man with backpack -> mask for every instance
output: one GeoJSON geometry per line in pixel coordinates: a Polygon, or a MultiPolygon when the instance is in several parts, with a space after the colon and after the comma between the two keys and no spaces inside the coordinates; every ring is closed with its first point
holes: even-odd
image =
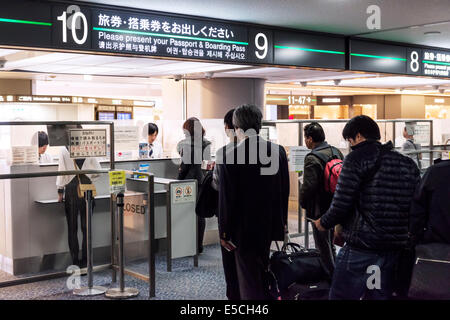
{"type": "MultiPolygon", "coordinates": [[[[312,150],[305,158],[303,177],[303,183],[299,191],[301,207],[305,208],[307,217],[311,219],[319,219],[329,208],[342,164],[343,156],[341,152],[336,148],[328,144],[325,140],[325,134],[323,129],[320,124],[316,122],[312,122],[304,127],[304,135],[305,145],[312,150]]],[[[324,231],[320,231],[313,226],[313,234],[315,242],[315,247],[320,251],[321,259],[326,270],[331,278],[334,268],[334,263],[336,252],[333,242],[334,233],[333,229],[324,231]]]]}
{"type": "Polygon", "coordinates": [[[347,123],[343,130],[343,138],[349,141],[352,151],[345,159],[330,209],[314,223],[318,229],[323,231],[331,229],[338,224],[342,225],[343,236],[346,242],[337,255],[329,299],[390,299],[394,289],[401,253],[408,245],[409,212],[414,192],[420,178],[419,170],[413,160],[395,151],[392,142],[380,144],[380,131],[376,122],[367,116],[356,116],[347,123]]]}

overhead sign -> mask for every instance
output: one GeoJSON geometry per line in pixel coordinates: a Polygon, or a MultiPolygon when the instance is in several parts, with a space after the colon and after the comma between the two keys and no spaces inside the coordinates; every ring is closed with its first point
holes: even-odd
{"type": "Polygon", "coordinates": [[[336,37],[296,32],[286,32],[278,31],[274,33],[274,63],[281,65],[301,66],[310,67],[326,68],[341,69],[345,69],[345,39],[340,37],[336,37]]]}
{"type": "Polygon", "coordinates": [[[9,45],[115,53],[230,62],[242,64],[275,64],[343,69],[345,65],[344,39],[304,33],[276,31],[269,27],[250,26],[233,22],[200,19],[186,16],[131,10],[114,9],[110,6],[106,8],[99,6],[68,4],[46,1],[17,0],[3,6],[0,15],[0,45],[9,45]]]}
{"type": "Polygon", "coordinates": [[[366,71],[373,72],[394,73],[405,74],[407,62],[406,54],[407,48],[405,47],[387,44],[384,44],[367,41],[354,40],[350,40],[350,49],[349,66],[351,70],[366,71]]]}
{"type": "Polygon", "coordinates": [[[106,157],[107,142],[105,129],[69,129],[69,136],[70,158],[102,157],[106,157]]]}
{"type": "Polygon", "coordinates": [[[93,49],[111,52],[120,52],[159,56],[190,58],[197,58],[209,60],[217,60],[232,61],[237,63],[248,60],[248,36],[246,28],[238,25],[226,24],[200,20],[150,14],[143,15],[125,11],[93,10],[93,49]]]}
{"type": "Polygon", "coordinates": [[[239,64],[256,64],[294,66],[330,69],[346,69],[363,71],[450,77],[450,51],[436,49],[412,48],[407,46],[386,44],[362,40],[349,40],[349,51],[346,46],[346,38],[338,35],[328,35],[310,32],[288,31],[266,26],[256,26],[220,20],[204,19],[188,16],[158,13],[141,10],[116,8],[112,6],[93,5],[88,3],[80,5],[67,2],[48,1],[16,0],[3,3],[0,12],[0,45],[31,48],[43,48],[100,52],[116,54],[127,54],[185,59],[227,62],[239,64]],[[346,67],[347,57],[350,63],[346,67]]]}
{"type": "Polygon", "coordinates": [[[418,75],[438,77],[445,77],[450,78],[450,51],[432,50],[428,49],[408,48],[408,54],[407,73],[413,75],[418,75]]]}

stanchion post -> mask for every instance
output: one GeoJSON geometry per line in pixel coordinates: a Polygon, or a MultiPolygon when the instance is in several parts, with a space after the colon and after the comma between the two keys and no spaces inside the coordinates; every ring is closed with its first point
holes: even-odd
{"type": "Polygon", "coordinates": [[[93,261],[92,238],[92,209],[93,201],[92,190],[86,190],[84,193],[86,204],[86,214],[87,250],[87,267],[88,283],[88,287],[79,288],[74,290],[73,293],[74,295],[83,296],[91,296],[98,295],[102,294],[106,292],[106,288],[99,286],[93,286],[93,261]]]}
{"type": "Polygon", "coordinates": [[[148,204],[147,202],[148,208],[148,212],[149,234],[149,298],[155,297],[156,293],[155,260],[155,227],[154,192],[154,176],[150,175],[148,178],[148,204]]]}
{"type": "Polygon", "coordinates": [[[121,299],[135,297],[139,294],[139,290],[135,289],[136,288],[125,287],[124,276],[124,213],[124,194],[120,192],[117,196],[117,202],[116,200],[118,210],[119,234],[119,288],[112,288],[106,291],[106,297],[110,298],[121,299]]]}

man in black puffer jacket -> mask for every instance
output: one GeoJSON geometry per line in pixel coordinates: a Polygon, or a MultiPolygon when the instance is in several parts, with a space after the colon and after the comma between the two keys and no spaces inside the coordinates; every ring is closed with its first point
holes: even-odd
{"type": "Polygon", "coordinates": [[[381,144],[379,126],[368,116],[356,116],[347,123],[343,131],[343,138],[348,140],[353,151],[345,158],[333,200],[329,210],[314,224],[321,230],[330,229],[341,223],[346,243],[337,256],[330,294],[330,299],[389,299],[393,291],[395,272],[401,249],[405,248],[408,242],[408,234],[409,212],[415,188],[420,179],[420,173],[413,160],[394,151],[392,143],[381,144]]]}

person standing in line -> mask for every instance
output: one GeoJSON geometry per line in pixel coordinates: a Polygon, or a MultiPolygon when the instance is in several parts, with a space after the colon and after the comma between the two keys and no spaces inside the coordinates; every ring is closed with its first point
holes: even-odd
{"type": "Polygon", "coordinates": [[[163,156],[163,152],[162,145],[157,141],[156,141],[159,131],[158,126],[154,123],[148,123],[148,134],[149,158],[162,158],[163,156]]]}
{"type": "MultiPolygon", "coordinates": [[[[185,135],[185,139],[181,140],[177,145],[177,150],[181,157],[181,162],[178,173],[177,180],[193,179],[197,180],[199,188],[203,178],[203,173],[201,167],[203,160],[211,160],[211,142],[204,138],[205,134],[205,131],[198,118],[192,117],[184,121],[183,128],[185,135]]],[[[203,253],[203,241],[206,224],[205,218],[197,216],[198,230],[198,235],[197,239],[198,243],[198,249],[199,253],[203,253]]]]}
{"type": "MultiPolygon", "coordinates": [[[[63,175],[57,176],[56,183],[58,191],[58,202],[64,202],[65,211],[68,228],[68,243],[73,264],[82,267],[86,267],[87,261],[87,249],[86,210],[86,202],[84,198],[79,198],[78,193],[78,184],[88,184],[97,179],[99,175],[95,174],[90,174],[86,175],[63,175]],[[79,253],[78,228],[78,215],[80,215],[81,229],[83,235],[82,246],[82,255],[80,260],[79,253]]],[[[59,152],[58,171],[89,170],[101,170],[101,165],[96,158],[85,158],[75,159],[71,158],[67,147],[61,147],[59,152]]]]}
{"type": "Polygon", "coordinates": [[[413,160],[393,150],[392,141],[382,145],[379,141],[381,137],[377,123],[368,116],[361,115],[353,118],[345,125],[342,134],[344,139],[349,141],[352,151],[345,158],[331,205],[327,212],[319,219],[315,221],[316,228],[322,231],[331,229],[338,224],[342,225],[342,234],[345,240],[345,245],[338,253],[329,296],[330,300],[355,300],[366,299],[381,300],[390,299],[396,285],[396,271],[400,258],[400,251],[408,247],[409,237],[408,233],[409,213],[414,191],[420,179],[420,173],[413,160]],[[377,281],[373,283],[372,278],[375,271],[377,281]]]}
{"type": "MultiPolygon", "coordinates": [[[[405,126],[403,132],[403,137],[407,140],[403,143],[402,148],[402,152],[409,152],[420,151],[421,149],[421,145],[417,143],[414,142],[414,138],[413,129],[409,127],[409,128],[405,126]]],[[[422,158],[420,153],[414,153],[410,154],[404,154],[408,157],[409,157],[415,162],[419,169],[421,169],[421,158],[422,158]]]]}
{"type": "Polygon", "coordinates": [[[450,182],[450,160],[435,161],[435,164],[428,168],[416,190],[411,208],[410,223],[410,232],[413,237],[413,243],[443,243],[450,244],[450,182]]]}
{"type": "MultiPolygon", "coordinates": [[[[237,140],[233,124],[233,114],[235,109],[231,109],[226,114],[224,118],[224,129],[230,141],[228,144],[221,148],[216,152],[215,165],[213,172],[213,179],[211,185],[217,192],[219,189],[218,164],[230,163],[232,161],[225,159],[227,152],[235,148],[237,144],[237,140]]],[[[221,246],[222,262],[224,271],[226,286],[226,295],[229,300],[240,300],[240,296],[236,266],[235,256],[233,251],[228,251],[225,247],[221,246]]],[[[233,161],[237,161],[235,155],[233,152],[233,161]]]]}
{"type": "Polygon", "coordinates": [[[272,241],[283,241],[287,227],[288,200],[289,194],[289,174],[286,153],[283,147],[265,140],[258,135],[261,128],[262,116],[260,109],[252,105],[244,105],[237,108],[233,114],[233,124],[239,141],[236,147],[226,153],[227,162],[217,165],[219,181],[219,228],[221,245],[228,251],[234,255],[234,266],[231,262],[229,268],[234,268],[233,272],[237,277],[237,281],[233,279],[225,279],[236,283],[227,283],[227,288],[237,285],[239,289],[239,297],[232,296],[241,300],[267,300],[271,299],[267,282],[266,272],[269,265],[270,246],[272,241]],[[228,159],[232,159],[236,153],[237,162],[229,163],[228,159]]]}
{"type": "MultiPolygon", "coordinates": [[[[306,216],[312,219],[318,219],[329,209],[333,194],[329,192],[325,191],[324,178],[324,172],[326,163],[332,159],[338,159],[343,160],[344,158],[341,152],[336,148],[328,144],[325,140],[325,134],[323,129],[320,124],[316,122],[312,122],[304,127],[304,136],[305,144],[312,152],[307,154],[304,161],[303,183],[299,191],[300,203],[302,207],[306,210],[306,216]]],[[[313,234],[315,242],[315,246],[320,252],[322,261],[331,279],[334,269],[336,250],[333,242],[334,234],[334,230],[332,229],[322,232],[313,226],[313,234]]]]}

